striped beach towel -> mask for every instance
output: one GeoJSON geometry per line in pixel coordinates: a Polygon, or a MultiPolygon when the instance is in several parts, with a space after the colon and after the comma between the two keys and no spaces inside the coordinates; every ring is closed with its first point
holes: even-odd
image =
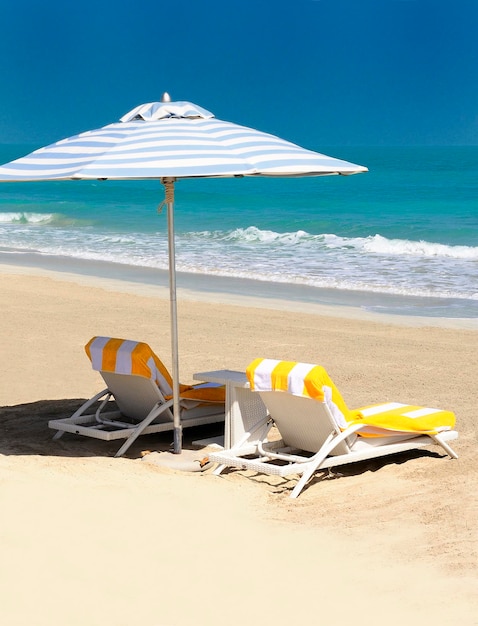
{"type": "MultiPolygon", "coordinates": [[[[169,400],[172,396],[172,378],[168,370],[162,362],[146,343],[116,338],[98,336],[93,338],[85,345],[85,350],[91,361],[94,370],[142,376],[153,380],[158,386],[165,399],[169,400]]],[[[212,402],[225,403],[225,390],[224,386],[206,383],[192,386],[180,384],[180,398],[208,403],[212,402]]]]}
{"type": "Polygon", "coordinates": [[[338,425],[342,428],[346,428],[349,420],[349,409],[337,388],[323,367],[318,365],[288,361],[282,361],[260,358],[255,360],[247,367],[246,372],[252,391],[284,391],[293,395],[309,397],[327,403],[338,425]]]}
{"type": "Polygon", "coordinates": [[[427,407],[391,402],[350,410],[337,388],[323,367],[311,364],[258,358],[254,360],[246,370],[251,389],[255,391],[283,391],[293,395],[309,397],[326,403],[340,429],[344,429],[354,424],[366,424],[367,428],[358,433],[363,436],[383,436],[383,429],[398,432],[432,434],[453,428],[455,424],[455,416],[452,412],[427,407]]]}
{"type": "Polygon", "coordinates": [[[434,434],[454,428],[456,420],[454,413],[450,411],[435,408],[404,404],[396,402],[389,402],[360,408],[350,412],[351,419],[350,424],[365,423],[370,427],[361,434],[375,435],[379,437],[380,433],[376,432],[373,428],[415,433],[434,434]]]}

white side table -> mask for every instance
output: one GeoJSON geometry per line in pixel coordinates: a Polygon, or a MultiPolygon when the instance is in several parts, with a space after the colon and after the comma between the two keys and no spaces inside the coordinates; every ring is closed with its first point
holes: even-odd
{"type": "Polygon", "coordinates": [[[201,372],[193,375],[194,380],[224,384],[226,389],[225,420],[224,448],[228,449],[240,440],[261,419],[267,416],[266,408],[259,395],[251,391],[245,372],[226,370],[216,370],[218,371],[201,372]]]}

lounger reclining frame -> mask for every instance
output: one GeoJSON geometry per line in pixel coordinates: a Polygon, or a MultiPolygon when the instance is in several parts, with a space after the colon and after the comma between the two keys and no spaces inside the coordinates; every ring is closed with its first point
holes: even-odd
{"type": "MultiPolygon", "coordinates": [[[[122,456],[137,438],[141,435],[173,431],[172,399],[166,399],[155,380],[136,374],[98,370],[106,383],[107,387],[85,402],[71,417],[49,421],[49,427],[58,431],[53,438],[58,439],[66,432],[108,441],[120,439],[126,440],[116,453],[116,457],[122,456]],[[118,407],[111,411],[112,399],[118,407]]],[[[181,414],[181,423],[184,428],[223,422],[225,413],[224,403],[197,403],[187,400],[180,400],[181,414]]]]}
{"type": "Polygon", "coordinates": [[[210,453],[209,460],[220,465],[213,472],[219,476],[227,466],[283,477],[297,475],[301,476],[289,496],[295,499],[315,473],[338,466],[437,444],[453,459],[458,456],[447,443],[459,437],[455,430],[446,430],[431,434],[425,434],[375,429],[375,436],[367,437],[358,435],[370,429],[368,423],[353,424],[346,428],[340,428],[329,401],[295,395],[282,391],[257,391],[267,408],[268,416],[259,421],[239,443],[228,450],[210,453]],[[268,441],[268,434],[274,424],[282,437],[276,441],[268,441]],[[256,441],[255,450],[251,455],[251,441],[256,441]]]}

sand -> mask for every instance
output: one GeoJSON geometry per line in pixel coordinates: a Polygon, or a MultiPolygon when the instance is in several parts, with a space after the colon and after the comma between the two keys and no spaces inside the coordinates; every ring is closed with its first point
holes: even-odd
{"type": "Polygon", "coordinates": [[[476,404],[478,369],[476,322],[371,317],[354,310],[309,308],[256,300],[231,303],[219,294],[178,293],[181,382],[191,382],[194,371],[225,368],[242,370],[256,356],[323,363],[351,406],[393,400],[453,409],[460,437],[454,446],[460,459],[451,461],[436,448],[342,469],[342,476],[312,481],[295,502],[287,497],[294,482],[232,471],[219,478],[210,471],[191,473],[162,468],[142,460],[142,451],[167,449],[170,439],[167,435],[140,438],[122,459],[112,458],[118,444],[67,435],[55,442],[47,425],[50,417],[70,415],[81,402],[103,387],[101,378],[90,367],[82,346],[96,333],[147,341],[169,366],[169,306],[163,290],[4,266],[0,268],[2,303],[0,386],[0,623],[9,626],[78,626],[147,624],[153,626],[325,623],[342,624],[478,624],[478,516],[476,404]]]}

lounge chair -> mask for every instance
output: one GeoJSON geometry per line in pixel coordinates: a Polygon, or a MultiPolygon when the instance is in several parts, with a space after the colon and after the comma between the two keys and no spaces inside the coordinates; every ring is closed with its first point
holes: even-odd
{"type": "Polygon", "coordinates": [[[213,472],[218,475],[227,467],[235,467],[283,477],[297,474],[301,477],[289,496],[295,499],[309,480],[316,472],[341,465],[437,444],[453,459],[458,456],[446,442],[457,438],[458,434],[454,429],[455,417],[452,412],[391,402],[350,411],[338,390],[323,367],[307,364],[256,358],[247,368],[247,374],[252,391],[258,392],[268,411],[268,416],[260,421],[231,449],[209,454],[209,460],[220,465],[213,472]],[[269,442],[267,436],[274,423],[282,439],[269,442]],[[250,441],[257,441],[252,455],[250,441]]]}
{"type": "MultiPolygon", "coordinates": [[[[50,420],[49,427],[58,431],[53,438],[57,439],[67,432],[106,440],[127,439],[115,456],[122,456],[139,435],[173,430],[172,397],[172,379],[167,369],[146,343],[106,337],[94,337],[86,344],[85,349],[94,369],[100,373],[108,387],[85,402],[70,418],[50,420]],[[118,410],[107,410],[111,407],[110,398],[115,400],[118,410]],[[100,401],[99,407],[94,406],[100,401]]],[[[225,388],[211,383],[191,386],[180,384],[180,402],[182,427],[191,427],[224,421],[225,388]]]]}

